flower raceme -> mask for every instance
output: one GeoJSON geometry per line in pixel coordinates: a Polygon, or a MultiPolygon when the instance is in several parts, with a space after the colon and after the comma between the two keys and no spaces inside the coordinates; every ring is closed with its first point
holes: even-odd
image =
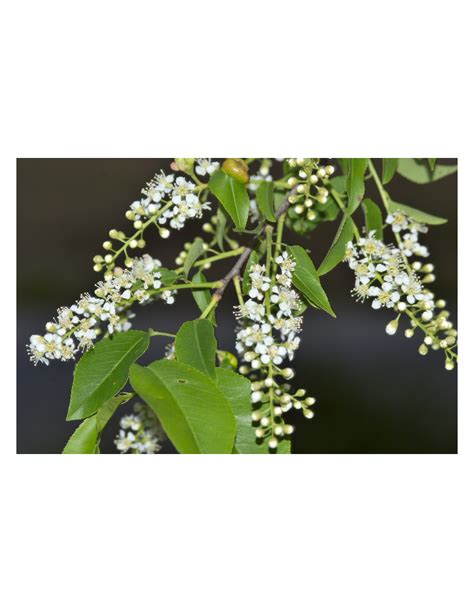
{"type": "Polygon", "coordinates": [[[244,363],[238,370],[252,380],[252,402],[255,406],[252,418],[258,425],[256,432],[257,439],[266,441],[271,449],[277,448],[280,439],[291,434],[294,428],[284,422],[283,414],[292,408],[301,409],[307,418],[312,418],[313,413],[310,408],[316,401],[311,397],[304,399],[305,391],[300,388],[295,394],[291,394],[289,384],[280,380],[286,381],[294,376],[293,369],[284,366],[284,360],[292,361],[300,343],[299,332],[302,326],[302,317],[297,314],[302,305],[299,294],[292,287],[292,275],[296,262],[285,251],[275,258],[276,270],[272,275],[266,266],[254,263],[249,270],[250,287],[246,300],[236,307],[236,316],[240,323],[240,328],[237,334],[236,350],[244,363]]]}
{"type": "Polygon", "coordinates": [[[427,226],[416,222],[401,211],[397,211],[387,216],[386,223],[391,226],[399,246],[387,245],[375,238],[375,231],[370,231],[366,237],[359,238],[355,245],[352,241],[347,243],[344,259],[355,274],[355,286],[351,292],[358,301],[370,300],[372,308],[377,309],[386,308],[394,310],[398,316],[387,324],[386,331],[390,336],[397,332],[400,317],[403,313],[409,318],[410,326],[405,332],[406,337],[411,338],[417,328],[423,333],[424,339],[418,350],[421,355],[427,355],[429,347],[434,350],[444,349],[446,370],[453,369],[456,356],[453,350],[457,343],[457,332],[449,318],[449,312],[444,309],[446,305],[445,300],[435,300],[435,295],[424,286],[436,280],[433,274],[434,267],[431,263],[423,264],[419,261],[409,262],[411,256],[428,257],[428,249],[419,243],[419,233],[427,233],[427,226]]]}
{"type": "Polygon", "coordinates": [[[46,335],[31,335],[28,351],[31,359],[36,364],[40,362],[47,365],[50,360],[66,361],[74,358],[77,351],[85,351],[92,347],[93,343],[103,332],[103,327],[109,335],[130,329],[131,325],[130,320],[135,315],[129,310],[134,303],[147,304],[154,299],[159,299],[170,305],[174,302],[174,292],[162,287],[161,274],[161,262],[148,255],[134,259],[130,269],[116,268],[114,274],[106,280],[97,283],[94,296],[85,293],[71,306],[58,309],[57,318],[46,324],[46,335]]]}

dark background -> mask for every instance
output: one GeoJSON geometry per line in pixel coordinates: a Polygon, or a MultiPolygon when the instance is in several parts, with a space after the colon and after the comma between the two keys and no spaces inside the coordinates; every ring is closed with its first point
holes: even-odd
{"type": "MultiPolygon", "coordinates": [[[[457,453],[457,373],[445,371],[442,350],[421,358],[416,350],[423,338],[421,334],[408,341],[401,330],[392,338],[383,331],[393,313],[372,310],[369,304],[356,303],[349,295],[354,276],[345,264],[325,276],[323,283],[338,318],[333,319],[321,311],[309,310],[305,313],[302,343],[293,363],[296,370],[295,386],[304,387],[317,398],[315,419],[308,421],[294,411],[287,414],[297,428],[293,437],[293,453],[457,453]]],[[[161,168],[168,169],[171,159],[20,159],[17,165],[18,197],[18,326],[17,376],[18,380],[17,447],[18,453],[59,453],[78,423],[65,421],[74,364],[54,362],[47,367],[30,363],[24,347],[32,333],[44,334],[44,324],[54,317],[58,306],[71,304],[83,291],[91,291],[100,276],[92,271],[92,255],[102,252],[101,245],[112,227],[131,233],[131,223],[123,218],[129,204],[139,197],[141,187],[161,168]]],[[[457,271],[457,178],[455,174],[432,184],[416,185],[397,175],[388,187],[394,200],[449,218],[449,224],[432,227],[422,242],[429,248],[437,279],[432,287],[437,296],[446,299],[456,325],[457,271]]],[[[182,291],[174,306],[138,307],[134,327],[175,332],[182,322],[199,315],[191,296],[182,291]]],[[[170,267],[184,242],[200,234],[200,221],[189,222],[183,231],[173,231],[168,241],[160,241],[149,231],[146,250],[170,267]]],[[[315,262],[320,263],[338,226],[328,222],[308,239],[287,234],[286,241],[310,247],[315,262]]],[[[234,350],[233,292],[230,288],[218,311],[218,338],[220,347],[234,350]]],[[[114,418],[104,435],[103,452],[114,452],[113,439],[118,430],[118,416],[129,409],[125,406],[114,418]]],[[[161,357],[165,341],[155,338],[142,364],[161,357]]],[[[379,201],[372,181],[367,181],[368,195],[379,201]]],[[[225,267],[215,270],[213,278],[219,278],[225,267]]]]}

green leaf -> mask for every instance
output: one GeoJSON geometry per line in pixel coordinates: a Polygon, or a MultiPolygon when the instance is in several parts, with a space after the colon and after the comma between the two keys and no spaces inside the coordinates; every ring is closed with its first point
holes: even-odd
{"type": "Polygon", "coordinates": [[[63,451],[63,454],[95,454],[96,452],[98,432],[97,431],[96,416],[94,415],[84,420],[79,426],[78,426],[69,439],[63,451]]]}
{"type": "Polygon", "coordinates": [[[122,393],[110,399],[103,404],[99,409],[95,417],[97,422],[97,426],[99,433],[103,430],[118,408],[121,405],[129,401],[134,395],[133,393],[122,393]]]}
{"type": "Polygon", "coordinates": [[[331,177],[330,182],[331,186],[333,187],[335,191],[342,195],[346,193],[346,176],[342,175],[339,176],[331,177]]]}
{"type": "Polygon", "coordinates": [[[209,190],[215,195],[224,208],[229,213],[238,231],[246,228],[250,205],[248,193],[245,185],[221,170],[216,170],[212,175],[208,185],[209,190]]]}
{"type": "Polygon", "coordinates": [[[236,429],[235,419],[228,401],[212,380],[191,366],[171,360],[159,360],[146,367],[133,365],[130,370],[130,380],[134,389],[145,402],[154,410],[171,442],[180,453],[232,453],[236,429]]]}
{"type": "Polygon", "coordinates": [[[399,210],[403,212],[410,217],[415,221],[426,224],[431,225],[438,225],[446,223],[447,219],[443,218],[424,212],[412,207],[389,200],[388,206],[391,213],[393,213],[399,210]]]}
{"type": "Polygon", "coordinates": [[[344,257],[347,243],[352,239],[354,232],[354,226],[351,218],[345,214],[342,219],[332,244],[318,270],[319,277],[326,274],[342,261],[344,257]]]}
{"type": "Polygon", "coordinates": [[[215,363],[217,344],[214,334],[212,323],[205,319],[199,320],[189,321],[183,324],[177,334],[175,342],[176,357],[178,361],[193,367],[202,372],[211,378],[215,379],[215,363]]]}
{"type": "Polygon", "coordinates": [[[346,184],[346,188],[348,196],[347,210],[349,214],[352,214],[359,206],[363,198],[365,190],[365,174],[368,163],[368,158],[349,158],[348,171],[346,184]]]}
{"type": "Polygon", "coordinates": [[[347,176],[349,172],[350,159],[348,158],[339,158],[338,161],[341,167],[342,173],[347,176]]]}
{"type": "Polygon", "coordinates": [[[128,401],[134,395],[130,393],[124,393],[110,399],[101,406],[96,414],[91,416],[86,419],[79,425],[70,438],[63,451],[63,454],[94,454],[100,452],[99,445],[100,435],[110,419],[120,405],[128,401]]]}
{"type": "Polygon", "coordinates": [[[257,189],[256,194],[256,199],[258,208],[266,219],[272,222],[276,220],[275,214],[274,203],[274,186],[272,181],[263,181],[257,189]]]}
{"type": "Polygon", "coordinates": [[[301,246],[289,246],[288,250],[290,254],[294,259],[296,263],[292,281],[295,286],[304,296],[312,306],[323,310],[334,317],[336,316],[320,283],[318,273],[311,258],[301,246]]]}
{"type": "Polygon", "coordinates": [[[192,267],[196,261],[204,252],[204,243],[202,239],[198,237],[194,240],[189,249],[186,256],[183,266],[184,273],[186,278],[187,278],[192,267]]]}
{"type": "Polygon", "coordinates": [[[129,367],[147,350],[149,343],[149,332],[133,330],[116,334],[109,338],[105,338],[84,354],[76,365],[67,416],[67,420],[83,419],[95,413],[101,405],[120,391],[127,382],[129,367]]]}
{"type": "MultiPolygon", "coordinates": [[[[210,289],[200,289],[192,291],[193,297],[201,312],[205,310],[211,301],[212,295],[210,289]]],[[[198,271],[192,278],[192,283],[206,283],[207,279],[202,271],[198,271]]],[[[208,318],[215,326],[216,323],[215,310],[211,312],[208,318]]]]}
{"type": "Polygon", "coordinates": [[[248,293],[251,287],[250,271],[253,265],[258,263],[259,259],[259,255],[257,251],[253,250],[248,258],[244,273],[242,284],[242,290],[244,294],[248,293]]]}
{"type": "Polygon", "coordinates": [[[433,170],[430,169],[425,160],[419,160],[411,158],[400,158],[397,171],[401,175],[411,181],[420,184],[429,183],[443,178],[453,173],[457,172],[457,165],[443,165],[437,164],[433,170]]]}
{"type": "Polygon", "coordinates": [[[375,237],[379,240],[383,240],[383,218],[382,213],[378,205],[374,201],[369,198],[363,199],[362,206],[365,217],[365,225],[368,233],[373,230],[375,230],[375,237]]]}
{"type": "Polygon", "coordinates": [[[161,267],[157,270],[159,271],[161,275],[161,279],[160,279],[163,285],[164,286],[168,286],[174,284],[176,280],[177,280],[179,276],[174,270],[170,270],[164,267],[161,267]]]}
{"type": "Polygon", "coordinates": [[[397,169],[398,163],[398,158],[383,158],[383,169],[382,180],[383,184],[388,184],[392,179],[397,169]]]}
{"type": "Polygon", "coordinates": [[[428,163],[431,170],[432,171],[433,171],[436,165],[436,158],[428,158],[428,163]]]}

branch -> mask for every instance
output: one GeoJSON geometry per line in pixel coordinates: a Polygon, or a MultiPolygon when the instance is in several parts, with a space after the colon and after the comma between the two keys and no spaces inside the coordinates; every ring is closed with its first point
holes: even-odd
{"type": "MultiPolygon", "coordinates": [[[[234,277],[240,275],[241,270],[246,263],[256,243],[265,230],[266,226],[263,226],[255,236],[252,242],[242,253],[239,258],[229,271],[221,281],[221,285],[214,293],[212,297],[213,302],[218,302],[222,297],[228,285],[234,277]]],[[[288,194],[284,201],[283,201],[275,215],[277,220],[284,214],[286,213],[290,205],[290,201],[289,200],[290,196],[296,193],[296,187],[294,187],[288,194]]]]}

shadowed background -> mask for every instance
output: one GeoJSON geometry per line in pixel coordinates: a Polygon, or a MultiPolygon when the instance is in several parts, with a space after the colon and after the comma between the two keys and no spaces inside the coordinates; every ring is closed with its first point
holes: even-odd
{"type": "MultiPolygon", "coordinates": [[[[394,315],[384,310],[375,312],[366,304],[356,303],[348,294],[353,285],[353,274],[344,263],[323,278],[323,284],[338,318],[310,309],[305,312],[301,346],[296,354],[294,387],[304,387],[317,398],[315,419],[308,421],[292,410],[287,419],[297,427],[292,439],[294,453],[457,453],[457,393],[456,372],[446,372],[442,351],[421,358],[417,351],[422,335],[406,340],[401,329],[394,337],[387,336],[383,328],[394,315]]],[[[101,245],[112,227],[131,233],[132,224],[123,218],[128,205],[139,197],[141,187],[161,168],[169,170],[169,159],[20,159],[17,164],[18,207],[17,350],[18,405],[17,410],[17,452],[22,453],[60,453],[77,422],[65,422],[73,371],[73,362],[33,366],[24,350],[31,333],[44,334],[44,324],[54,317],[58,306],[72,304],[83,291],[91,291],[100,277],[92,270],[92,255],[102,252],[101,245]]],[[[456,325],[457,269],[457,175],[426,185],[413,184],[397,174],[388,187],[394,200],[450,219],[447,225],[432,226],[421,242],[429,248],[437,279],[431,287],[437,296],[446,299],[456,325]]],[[[175,304],[138,307],[133,327],[175,332],[183,321],[198,317],[199,312],[190,294],[181,291],[175,304]]],[[[160,240],[149,230],[146,250],[164,264],[171,267],[184,242],[200,234],[200,221],[189,221],[183,231],[173,231],[168,241],[160,240]]],[[[325,223],[307,239],[287,232],[286,242],[310,247],[315,263],[320,263],[334,236],[338,223],[325,223]]],[[[230,287],[217,311],[219,347],[234,351],[233,291],[230,287]]],[[[129,409],[125,406],[116,414],[103,436],[102,452],[115,452],[113,441],[121,414],[129,409]]],[[[144,364],[161,357],[166,342],[154,337],[149,352],[139,361],[144,364]]],[[[231,265],[225,263],[207,276],[217,280],[231,265]]],[[[367,195],[380,202],[372,181],[367,182],[367,195]]],[[[173,452],[168,445],[163,452],[173,452]]]]}

